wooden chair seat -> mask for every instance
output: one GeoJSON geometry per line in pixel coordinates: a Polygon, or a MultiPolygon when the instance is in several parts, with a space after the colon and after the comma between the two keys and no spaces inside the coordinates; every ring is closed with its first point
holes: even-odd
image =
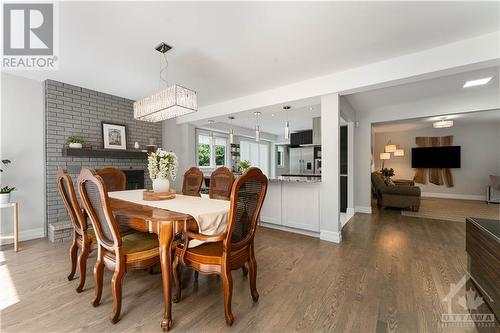
{"type": "MultiPolygon", "coordinates": [[[[191,248],[186,252],[184,260],[191,262],[202,262],[212,264],[221,264],[223,249],[223,245],[222,241],[216,242],[205,243],[193,248],[191,248]]],[[[183,249],[182,247],[177,247],[175,250],[177,255],[181,256],[183,249]]]]}

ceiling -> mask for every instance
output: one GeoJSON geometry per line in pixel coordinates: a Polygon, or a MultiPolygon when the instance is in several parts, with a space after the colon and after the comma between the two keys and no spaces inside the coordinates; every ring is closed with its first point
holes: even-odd
{"type": "Polygon", "coordinates": [[[432,128],[432,123],[440,120],[444,118],[454,121],[454,126],[457,126],[471,124],[481,124],[498,123],[500,126],[500,109],[492,110],[475,112],[463,113],[455,115],[448,115],[445,117],[430,117],[389,122],[374,124],[372,127],[374,133],[398,132],[415,130],[425,128],[432,128]]]}
{"type": "Polygon", "coordinates": [[[197,90],[200,107],[302,80],[406,54],[499,30],[499,2],[191,2],[59,2],[59,71],[23,71],[14,74],[41,80],[49,78],[132,99],[139,99],[158,90],[159,55],[153,48],[163,40],[174,47],[169,53],[169,81],[197,90]]]}

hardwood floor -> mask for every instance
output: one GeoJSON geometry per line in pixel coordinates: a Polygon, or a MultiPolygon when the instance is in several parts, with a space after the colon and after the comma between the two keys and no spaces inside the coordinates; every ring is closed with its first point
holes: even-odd
{"type": "MultiPolygon", "coordinates": [[[[441,314],[446,312],[446,304],[441,301],[449,291],[450,283],[457,283],[466,271],[465,224],[400,216],[399,211],[385,210],[374,215],[358,214],[343,229],[343,244],[338,245],[309,237],[260,227],[256,236],[256,256],[258,265],[257,286],[260,296],[259,303],[252,303],[248,281],[239,270],[233,272],[234,293],[232,305],[235,321],[232,327],[225,326],[221,280],[215,276],[200,276],[198,283],[194,284],[192,272],[185,270],[183,278],[187,285],[181,302],[173,305],[174,326],[172,332],[396,332],[476,332],[475,327],[441,327],[441,314]]],[[[112,305],[109,271],[105,273],[105,282],[101,305],[94,309],[90,303],[94,295],[93,279],[89,278],[81,295],[74,292],[79,280],[68,282],[66,278],[69,271],[68,244],[52,244],[45,239],[21,243],[20,253],[14,253],[9,246],[0,253],[1,295],[9,294],[8,277],[17,293],[17,302],[1,310],[1,332],[104,332],[161,332],[159,325],[162,312],[161,275],[132,270],[124,278],[122,318],[116,325],[111,324],[108,318],[112,305]]],[[[87,275],[91,276],[95,257],[94,253],[89,260],[87,275]]]]}

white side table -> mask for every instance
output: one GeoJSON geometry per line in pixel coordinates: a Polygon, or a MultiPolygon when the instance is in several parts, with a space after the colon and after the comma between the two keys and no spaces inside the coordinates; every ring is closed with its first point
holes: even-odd
{"type": "Polygon", "coordinates": [[[18,204],[17,202],[12,202],[14,203],[0,204],[0,209],[12,207],[13,209],[13,213],[14,231],[14,235],[12,236],[2,236],[1,239],[14,239],[14,248],[15,252],[18,252],[18,226],[19,222],[18,221],[19,217],[19,213],[18,204]]]}

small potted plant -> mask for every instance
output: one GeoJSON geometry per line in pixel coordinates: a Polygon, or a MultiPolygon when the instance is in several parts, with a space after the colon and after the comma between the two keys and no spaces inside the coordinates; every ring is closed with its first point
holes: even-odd
{"type": "Polygon", "coordinates": [[[245,160],[244,160],[242,161],[238,164],[239,169],[243,172],[241,173],[243,173],[251,166],[249,161],[245,160]]]}
{"type": "Polygon", "coordinates": [[[148,155],[148,167],[149,175],[152,181],[153,185],[153,192],[168,192],[170,189],[170,183],[168,177],[174,181],[176,177],[178,165],[178,158],[173,152],[169,152],[159,149],[155,152],[153,152],[148,155]]]}
{"type": "Polygon", "coordinates": [[[0,188],[0,204],[6,204],[10,202],[10,194],[14,189],[15,191],[15,187],[12,187],[7,186],[0,188]]]}
{"type": "Polygon", "coordinates": [[[74,148],[81,149],[84,142],[85,141],[81,138],[76,136],[69,136],[67,139],[67,143],[69,144],[69,148],[74,148]]]}

